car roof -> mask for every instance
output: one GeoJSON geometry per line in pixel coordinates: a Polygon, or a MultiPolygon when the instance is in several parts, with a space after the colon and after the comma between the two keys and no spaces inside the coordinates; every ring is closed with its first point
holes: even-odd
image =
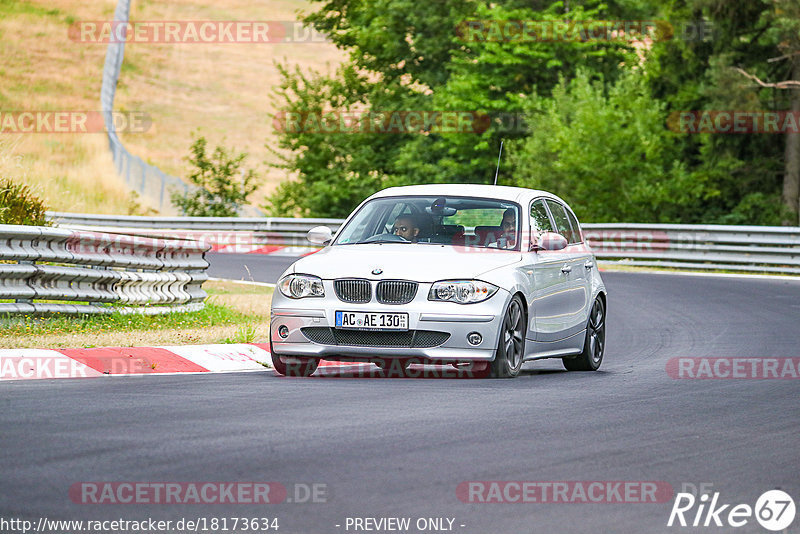
{"type": "Polygon", "coordinates": [[[398,196],[420,196],[424,195],[439,196],[454,196],[488,198],[516,202],[524,205],[530,200],[536,197],[547,197],[563,201],[555,195],[545,191],[516,187],[487,185],[483,184],[426,184],[420,185],[403,186],[387,188],[372,195],[369,199],[398,196]]]}

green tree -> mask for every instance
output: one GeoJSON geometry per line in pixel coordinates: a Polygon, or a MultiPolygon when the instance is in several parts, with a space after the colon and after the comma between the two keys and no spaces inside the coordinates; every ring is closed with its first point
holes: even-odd
{"type": "Polygon", "coordinates": [[[573,77],[578,69],[583,69],[609,80],[617,78],[621,64],[638,62],[629,41],[604,38],[581,40],[579,30],[561,32],[555,28],[565,27],[567,22],[578,23],[605,19],[620,20],[638,16],[638,10],[628,7],[616,6],[612,9],[600,2],[591,1],[568,7],[562,1],[517,2],[495,5],[479,4],[473,17],[482,22],[484,32],[464,30],[451,38],[459,46],[454,48],[453,57],[448,66],[450,74],[445,84],[437,89],[432,99],[433,109],[456,111],[474,111],[484,113],[493,118],[487,129],[470,133],[458,132],[416,137],[404,145],[398,164],[403,177],[410,182],[454,182],[487,183],[492,179],[498,150],[501,140],[523,139],[530,134],[523,121],[517,120],[531,100],[543,95],[549,95],[560,79],[573,77]],[[543,34],[542,38],[519,38],[499,33],[508,21],[533,21],[545,31],[554,30],[555,35],[543,34]]]}
{"type": "MultiPolygon", "coordinates": [[[[491,115],[520,112],[530,93],[548,93],[557,82],[560,73],[569,77],[579,65],[612,78],[619,64],[632,56],[625,42],[539,41],[517,42],[513,40],[464,38],[464,23],[469,20],[502,21],[510,19],[543,21],[580,20],[599,17],[607,19],[642,18],[644,2],[618,2],[610,6],[591,0],[583,7],[568,7],[562,1],[509,1],[490,5],[475,1],[451,0],[423,3],[406,0],[329,0],[303,20],[329,35],[337,46],[350,52],[350,59],[333,77],[283,69],[283,81],[278,91],[280,115],[359,110],[364,112],[451,111],[491,115]]],[[[391,134],[279,131],[279,147],[290,154],[279,165],[295,177],[278,188],[265,205],[273,215],[345,216],[364,196],[385,186],[437,182],[461,183],[490,181],[501,138],[522,138],[528,134],[520,128],[510,132],[493,122],[472,132],[391,134]]]]}
{"type": "MultiPolygon", "coordinates": [[[[452,36],[457,24],[474,11],[475,1],[444,0],[422,4],[408,0],[317,0],[321,8],[303,19],[317,30],[328,34],[337,46],[350,52],[350,58],[333,76],[290,70],[281,66],[282,82],[276,91],[280,110],[275,122],[281,125],[281,117],[319,115],[327,111],[369,113],[432,109],[431,94],[449,75],[447,66],[454,47],[452,36]]],[[[280,167],[294,177],[279,186],[264,206],[272,215],[345,216],[367,195],[392,183],[392,177],[402,174],[397,167],[399,151],[415,134],[347,133],[294,130],[290,128],[279,128],[280,167]]]]}
{"type": "Polygon", "coordinates": [[[304,74],[298,69],[291,72],[279,65],[284,78],[276,92],[285,104],[283,110],[276,115],[274,123],[279,132],[279,146],[283,151],[273,151],[282,162],[278,165],[297,178],[282,182],[263,207],[274,216],[301,216],[344,217],[364,198],[384,186],[386,175],[390,172],[402,135],[330,132],[312,125],[307,129],[291,127],[292,117],[322,117],[326,112],[365,108],[366,93],[371,90],[365,77],[353,67],[347,65],[342,67],[337,77],[304,74]]]}
{"type": "Polygon", "coordinates": [[[526,139],[512,143],[509,150],[515,170],[514,185],[547,190],[559,195],[569,202],[583,220],[611,222],[626,221],[663,222],[685,222],[685,206],[693,203],[695,198],[704,194],[702,183],[691,179],[680,161],[679,145],[673,141],[676,135],[666,130],[666,114],[663,106],[653,102],[643,78],[637,70],[629,71],[608,87],[599,78],[581,70],[572,81],[562,80],[553,90],[551,98],[539,97],[529,104],[531,135],[526,139]]]}
{"type": "Polygon", "coordinates": [[[171,192],[171,201],[184,215],[208,217],[229,217],[238,215],[240,207],[247,202],[247,198],[254,192],[258,185],[258,178],[252,169],[245,171],[240,169],[247,154],[243,153],[236,155],[222,146],[217,146],[211,154],[207,154],[207,140],[202,136],[195,139],[191,147],[191,156],[187,158],[192,167],[188,179],[197,187],[185,194],[177,191],[171,192]]]}
{"type": "MultiPolygon", "coordinates": [[[[790,17],[779,13],[779,4],[796,5],[795,0],[671,0],[664,6],[664,16],[678,25],[692,21],[712,30],[706,39],[673,39],[654,43],[646,68],[653,99],[666,102],[668,111],[721,110],[784,110],[790,108],[788,92],[760,86],[740,73],[737,68],[763,79],[786,79],[788,62],[770,62],[770,58],[782,55],[781,44],[792,26],[790,17]]],[[[777,224],[787,216],[781,201],[781,192],[785,173],[785,148],[776,134],[684,134],[679,140],[681,157],[693,179],[704,184],[706,193],[690,207],[690,220],[698,222],[734,224],[777,224]]]]}

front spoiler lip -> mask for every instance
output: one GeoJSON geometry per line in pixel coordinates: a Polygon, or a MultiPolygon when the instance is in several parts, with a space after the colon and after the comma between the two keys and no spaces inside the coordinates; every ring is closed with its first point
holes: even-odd
{"type": "Polygon", "coordinates": [[[310,342],[306,343],[281,343],[273,341],[273,349],[276,355],[285,356],[311,357],[329,360],[360,361],[370,361],[383,358],[419,358],[430,362],[439,361],[443,362],[490,361],[494,359],[495,349],[481,348],[470,349],[441,347],[425,348],[386,347],[333,345],[322,345],[310,342]]]}

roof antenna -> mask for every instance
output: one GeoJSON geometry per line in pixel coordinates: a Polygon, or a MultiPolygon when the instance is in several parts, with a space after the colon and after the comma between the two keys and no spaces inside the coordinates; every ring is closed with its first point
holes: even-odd
{"type": "Polygon", "coordinates": [[[494,184],[492,185],[497,185],[498,174],[499,174],[500,161],[502,153],[504,140],[502,138],[501,140],[501,144],[499,153],[498,158],[496,173],[494,179],[494,184]]]}

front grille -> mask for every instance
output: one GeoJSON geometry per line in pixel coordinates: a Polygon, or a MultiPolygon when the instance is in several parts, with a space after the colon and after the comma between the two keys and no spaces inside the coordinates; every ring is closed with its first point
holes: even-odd
{"type": "Polygon", "coordinates": [[[382,281],[377,284],[376,295],[378,302],[385,304],[405,304],[411,302],[414,298],[416,294],[418,285],[416,282],[404,281],[382,281]]]}
{"type": "Polygon", "coordinates": [[[333,329],[326,327],[308,327],[304,328],[301,328],[301,332],[305,335],[306,338],[315,343],[327,345],[337,345],[337,341],[333,333],[333,329]]]}
{"type": "Polygon", "coordinates": [[[410,348],[432,348],[443,344],[450,338],[450,333],[424,330],[394,331],[366,331],[334,329],[327,327],[305,327],[300,330],[306,338],[315,343],[329,345],[410,348]]]}
{"type": "Polygon", "coordinates": [[[337,296],[341,301],[351,303],[368,303],[371,299],[371,288],[369,280],[360,279],[340,279],[334,281],[334,289],[337,296]]]}

